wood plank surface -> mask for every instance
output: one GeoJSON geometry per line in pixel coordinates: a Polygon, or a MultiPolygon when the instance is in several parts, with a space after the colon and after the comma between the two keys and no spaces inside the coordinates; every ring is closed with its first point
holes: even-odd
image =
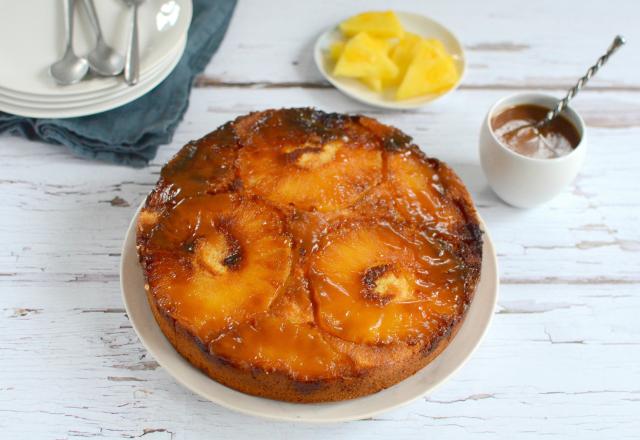
{"type": "Polygon", "coordinates": [[[170,145],[163,146],[149,168],[133,169],[73,158],[64,148],[0,135],[0,431],[6,439],[144,438],[148,439],[325,438],[479,438],[640,439],[640,108],[639,3],[628,1],[588,2],[509,2],[397,1],[393,8],[427,14],[456,30],[468,53],[468,72],[461,88],[441,101],[415,112],[386,112],[354,102],[328,86],[311,63],[310,50],[315,36],[328,26],[357,11],[390,5],[387,1],[240,1],[224,44],[198,81],[187,114],[170,145]],[[134,211],[158,178],[160,167],[188,140],[195,139],[237,115],[260,109],[287,106],[312,106],[329,111],[365,113],[404,130],[429,154],[448,162],[466,182],[497,246],[501,283],[499,303],[490,332],[470,361],[436,392],[403,408],[363,421],[322,426],[272,422],[232,412],[202,399],[180,386],[146,353],[126,317],[120,295],[118,268],[123,237],[134,211]],[[623,33],[630,41],[574,103],[588,125],[588,159],[577,180],[554,200],[531,211],[506,206],[489,189],[477,156],[478,131],[488,107],[496,100],[515,91],[543,90],[558,96],[598,57],[616,33],[623,33]]]}

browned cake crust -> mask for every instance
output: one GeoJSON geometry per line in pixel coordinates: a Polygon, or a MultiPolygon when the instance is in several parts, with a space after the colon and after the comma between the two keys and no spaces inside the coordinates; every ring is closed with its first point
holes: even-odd
{"type": "Polygon", "coordinates": [[[482,234],[473,202],[462,182],[446,164],[425,156],[404,133],[366,117],[324,113],[311,109],[283,109],[245,115],[185,147],[163,168],[161,178],[139,214],[137,244],[150,306],[163,333],[182,356],[213,379],[236,390],[253,395],[293,402],[316,402],[344,400],[371,394],[393,385],[424,367],[442,352],[459,329],[479,281],[482,256],[482,234]]]}

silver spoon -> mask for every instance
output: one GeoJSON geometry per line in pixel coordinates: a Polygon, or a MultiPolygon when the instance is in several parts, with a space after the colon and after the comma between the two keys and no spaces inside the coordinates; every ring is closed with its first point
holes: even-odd
{"type": "Polygon", "coordinates": [[[54,80],[61,85],[70,85],[78,82],[87,74],[89,66],[86,59],[76,56],[73,50],[73,24],[75,0],[64,0],[65,18],[66,48],[63,57],[58,61],[50,66],[49,71],[54,80]]]}
{"type": "Polygon", "coordinates": [[[539,136],[541,130],[560,114],[567,106],[569,102],[586,84],[621,46],[625,44],[626,40],[622,36],[618,35],[614,39],[605,54],[600,57],[595,64],[588,69],[588,70],[567,93],[564,98],[558,101],[554,108],[548,111],[544,118],[536,123],[523,125],[512,130],[504,134],[505,140],[511,140],[525,130],[530,134],[528,135],[539,136]]]}
{"type": "Polygon", "coordinates": [[[96,35],[96,47],[88,54],[87,58],[90,68],[97,73],[104,76],[114,76],[120,74],[124,67],[124,58],[113,49],[105,43],[93,0],[84,0],[89,19],[96,35]]]}
{"type": "Polygon", "coordinates": [[[135,85],[138,81],[139,77],[139,54],[138,31],[137,17],[138,11],[138,6],[142,4],[145,0],[123,0],[132,10],[131,18],[132,16],[131,32],[125,60],[124,75],[125,81],[131,86],[135,85]]]}

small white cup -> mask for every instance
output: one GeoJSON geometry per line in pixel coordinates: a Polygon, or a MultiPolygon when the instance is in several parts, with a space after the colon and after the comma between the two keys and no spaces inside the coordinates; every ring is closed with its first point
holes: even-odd
{"type": "Polygon", "coordinates": [[[481,165],[491,187],[498,196],[506,202],[514,206],[524,208],[534,207],[551,199],[575,179],[585,159],[587,143],[584,120],[570,106],[561,113],[576,127],[581,140],[571,153],[561,157],[546,159],[533,158],[516,153],[501,143],[491,129],[491,121],[493,117],[506,109],[517,105],[526,104],[538,105],[550,109],[557,103],[558,98],[538,93],[520,93],[500,99],[489,110],[483,122],[480,133],[479,146],[481,165]]]}

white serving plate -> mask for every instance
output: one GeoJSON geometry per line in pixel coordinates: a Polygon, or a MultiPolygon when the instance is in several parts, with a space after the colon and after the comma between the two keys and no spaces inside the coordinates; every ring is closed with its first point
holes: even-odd
{"type": "MultiPolygon", "coordinates": [[[[80,106],[87,106],[105,101],[114,99],[126,95],[130,95],[134,92],[134,88],[126,84],[122,76],[119,76],[120,84],[111,90],[91,92],[81,96],[45,98],[37,98],[17,92],[7,92],[0,89],[0,102],[18,106],[31,107],[39,109],[61,109],[80,106]]],[[[183,41],[182,44],[169,54],[163,62],[151,70],[140,76],[139,82],[136,86],[144,87],[148,82],[156,80],[170,65],[175,64],[176,58],[180,59],[187,41],[183,41]]]]}
{"type": "MultiPolygon", "coordinates": [[[[62,56],[64,49],[64,15],[61,1],[47,0],[30,0],[26,1],[4,1],[0,18],[0,53],[3,57],[6,68],[0,69],[0,89],[38,96],[73,96],[96,91],[105,90],[120,84],[121,79],[112,77],[98,77],[70,86],[60,86],[49,76],[48,67],[62,56]]],[[[192,0],[146,0],[139,8],[140,70],[142,75],[162,62],[166,56],[178,47],[188,31],[192,13],[192,0]]],[[[124,55],[129,34],[130,12],[122,0],[100,0],[94,1],[105,38],[117,51],[124,55]]],[[[78,55],[86,55],[94,45],[95,38],[90,27],[81,1],[76,1],[74,47],[78,55]]]]}
{"type": "Polygon", "coordinates": [[[136,248],[136,225],[139,209],[131,222],[123,245],[120,271],[121,287],[126,311],[133,326],[143,344],[160,365],[180,383],[202,397],[227,408],[248,414],[275,420],[326,423],[368,418],[379,413],[393,409],[419,398],[432,391],[458,370],[469,358],[479,344],[489,326],[497,299],[499,281],[496,255],[492,240],[483,222],[482,227],[484,231],[483,261],[480,282],[465,319],[457,334],[444,351],[432,362],[414,375],[387,389],[371,395],[347,401],[315,404],[300,404],[277,401],[248,395],[229,388],[211,379],[178,354],[161,331],[154,318],[146,298],[143,273],[139,263],[136,248]]]}
{"type": "Polygon", "coordinates": [[[0,110],[9,113],[21,116],[37,118],[65,118],[85,116],[103,112],[126,104],[142,96],[150,91],[163,81],[173,70],[180,60],[185,47],[185,43],[179,50],[176,57],[147,81],[143,83],[142,82],[133,87],[127,87],[124,93],[89,102],[70,103],[59,106],[45,106],[37,103],[32,105],[23,101],[19,103],[15,101],[8,102],[5,98],[0,97],[0,110]]]}
{"type": "Polygon", "coordinates": [[[453,33],[443,25],[428,17],[415,13],[395,11],[405,29],[408,31],[426,38],[438,38],[452,56],[460,74],[458,81],[452,88],[443,93],[426,95],[406,100],[396,101],[393,97],[393,93],[389,90],[383,93],[374,92],[357,79],[337,77],[331,73],[333,63],[328,60],[327,53],[331,44],[336,41],[344,39],[337,23],[317,38],[314,48],[314,59],[317,67],[326,80],[346,95],[371,106],[388,109],[403,110],[419,108],[450,93],[458,87],[464,76],[466,69],[466,60],[462,45],[453,33]]]}

